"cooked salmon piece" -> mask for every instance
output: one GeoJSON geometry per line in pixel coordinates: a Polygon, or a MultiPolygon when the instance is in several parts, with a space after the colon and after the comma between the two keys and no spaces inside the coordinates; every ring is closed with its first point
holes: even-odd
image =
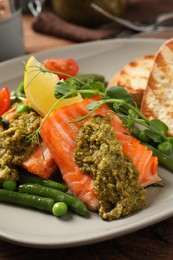
{"type": "Polygon", "coordinates": [[[37,147],[33,153],[24,161],[22,163],[20,166],[25,169],[29,172],[36,175],[40,177],[40,178],[47,179],[54,173],[55,173],[58,168],[51,154],[49,149],[46,144],[42,141],[37,147]]]}
{"type": "MultiPolygon", "coordinates": [[[[88,114],[87,104],[91,103],[96,100],[94,98],[90,99],[84,99],[82,102],[74,104],[70,106],[61,108],[61,109],[52,111],[51,113],[44,123],[41,129],[41,135],[44,141],[50,150],[52,155],[62,174],[64,180],[73,193],[89,206],[92,209],[98,209],[99,201],[93,189],[94,185],[93,180],[90,175],[82,173],[78,166],[75,162],[73,156],[76,145],[76,140],[80,127],[83,123],[83,121],[77,122],[73,122],[74,119],[77,119],[88,114]]],[[[152,156],[152,152],[149,150],[136,139],[131,136],[129,130],[124,127],[118,116],[111,112],[109,107],[107,105],[103,105],[94,112],[92,116],[98,114],[105,116],[110,115],[111,123],[115,130],[115,135],[117,139],[121,141],[124,154],[130,157],[138,170],[140,175],[140,184],[144,186],[148,185],[160,180],[157,169],[158,163],[157,157],[152,156]]]]}
{"type": "Polygon", "coordinates": [[[152,151],[151,151],[144,145],[142,145],[138,139],[136,139],[130,135],[126,135],[120,132],[116,131],[115,135],[118,140],[121,141],[122,145],[123,153],[132,159],[133,162],[140,174],[139,177],[139,182],[142,186],[147,187],[145,186],[151,185],[160,181],[162,179],[158,176],[157,172],[158,162],[158,158],[154,156],[152,156],[152,151]]]}
{"type": "MultiPolygon", "coordinates": [[[[45,143],[43,142],[45,141],[41,141],[40,145],[38,145],[31,155],[24,161],[22,163],[20,166],[28,171],[33,174],[37,175],[41,178],[46,179],[50,177],[53,173],[55,173],[58,168],[51,154],[49,149],[45,143]]],[[[15,119],[16,114],[16,110],[14,106],[14,108],[10,110],[9,111],[6,115],[5,118],[11,122],[11,121],[15,119]]],[[[23,102],[26,103],[26,101],[23,102]]]]}

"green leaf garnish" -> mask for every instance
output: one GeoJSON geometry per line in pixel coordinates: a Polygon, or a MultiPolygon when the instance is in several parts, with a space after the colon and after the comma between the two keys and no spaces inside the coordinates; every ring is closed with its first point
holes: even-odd
{"type": "MultiPolygon", "coordinates": [[[[66,74],[68,77],[68,79],[63,81],[59,81],[55,87],[55,97],[58,99],[56,104],[62,100],[66,98],[73,97],[79,94],[84,98],[89,98],[98,95],[102,97],[102,99],[87,105],[87,109],[89,110],[88,114],[83,117],[76,119],[71,122],[78,122],[85,119],[91,115],[96,109],[100,107],[104,104],[107,104],[113,112],[115,112],[121,119],[124,125],[131,130],[132,134],[136,136],[139,139],[146,142],[150,145],[154,145],[156,147],[163,142],[173,142],[167,135],[168,127],[161,121],[157,119],[149,120],[140,110],[133,99],[125,89],[119,86],[113,86],[107,89],[105,87],[104,83],[100,81],[96,81],[91,78],[85,79],[70,76],[66,74]]],[[[45,118],[37,131],[34,135],[39,133],[40,129],[55,106],[53,106],[45,118]]],[[[47,73],[61,74],[62,73],[54,72],[50,71],[41,67],[40,71],[47,73]]]]}
{"type": "Polygon", "coordinates": [[[113,86],[109,88],[108,87],[107,94],[110,98],[121,100],[124,100],[122,101],[133,105],[135,104],[135,103],[133,99],[124,88],[117,86],[113,86]]]}
{"type": "Polygon", "coordinates": [[[168,129],[167,125],[162,122],[162,121],[158,119],[154,119],[150,121],[150,125],[151,129],[156,131],[161,134],[164,135],[167,133],[168,129]]]}

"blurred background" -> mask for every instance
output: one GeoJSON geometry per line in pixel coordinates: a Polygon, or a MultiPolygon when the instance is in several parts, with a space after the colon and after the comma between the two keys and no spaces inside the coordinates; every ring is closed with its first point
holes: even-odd
{"type": "Polygon", "coordinates": [[[173,7],[172,0],[97,0],[23,0],[0,0],[0,34],[3,35],[1,44],[0,57],[0,61],[4,60],[24,54],[66,45],[103,39],[112,38],[138,37],[171,38],[173,35],[173,7]],[[118,22],[113,21],[102,12],[95,9],[90,5],[94,3],[109,14],[129,21],[136,25],[151,25],[159,14],[171,13],[170,18],[160,26],[156,27],[149,31],[143,31],[130,29],[118,22]]]}

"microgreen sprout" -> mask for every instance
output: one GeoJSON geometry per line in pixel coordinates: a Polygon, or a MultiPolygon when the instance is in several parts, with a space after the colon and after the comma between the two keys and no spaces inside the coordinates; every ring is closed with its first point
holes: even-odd
{"type": "MultiPolygon", "coordinates": [[[[43,120],[39,128],[34,132],[32,136],[39,134],[40,130],[44,123],[47,119],[52,111],[58,103],[67,98],[73,97],[79,94],[84,98],[89,98],[93,96],[99,95],[102,99],[87,105],[88,110],[88,114],[83,117],[77,119],[72,122],[77,122],[85,119],[89,116],[98,108],[105,104],[107,104],[113,112],[117,114],[121,119],[124,125],[131,130],[132,135],[133,135],[142,141],[148,143],[146,144],[150,146],[150,150],[153,146],[153,154],[155,150],[159,153],[159,157],[161,162],[165,162],[162,155],[172,153],[173,147],[173,142],[171,138],[167,136],[168,128],[161,120],[157,119],[149,120],[140,110],[137,106],[133,99],[124,88],[117,86],[113,86],[107,89],[105,87],[104,83],[99,81],[95,81],[90,78],[87,80],[83,81],[79,78],[71,76],[65,73],[50,71],[43,66],[37,67],[38,71],[45,73],[49,73],[60,74],[68,76],[68,79],[63,81],[59,81],[55,87],[55,91],[54,94],[57,99],[57,101],[52,107],[43,120]],[[165,145],[161,145],[159,144],[167,142],[165,145]],[[168,149],[167,141],[170,144],[168,149]],[[161,146],[161,152],[159,149],[161,146]]],[[[173,161],[171,158],[169,161],[169,169],[173,170],[173,161]]]]}

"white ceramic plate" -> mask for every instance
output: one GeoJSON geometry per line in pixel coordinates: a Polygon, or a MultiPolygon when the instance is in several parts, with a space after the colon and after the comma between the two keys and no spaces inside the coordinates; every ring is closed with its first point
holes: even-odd
{"type": "MultiPolygon", "coordinates": [[[[103,221],[96,213],[90,213],[88,217],[84,218],[71,213],[61,219],[38,211],[0,203],[0,235],[1,239],[11,242],[32,247],[55,248],[79,246],[102,241],[120,236],[143,228],[163,220],[173,215],[173,175],[169,172],[162,168],[159,168],[159,173],[165,183],[165,188],[153,187],[148,188],[148,194],[147,207],[138,213],[122,219],[110,222],[103,221]]],[[[56,57],[68,58],[70,57],[76,59],[79,64],[81,73],[91,73],[89,72],[104,74],[109,81],[113,74],[129,61],[142,55],[156,52],[163,41],[159,40],[144,40],[130,39],[128,40],[107,40],[88,43],[36,53],[34,55],[40,60],[56,57]]],[[[15,88],[22,78],[23,70],[22,62],[27,60],[29,56],[26,56],[5,62],[0,64],[0,87],[7,84],[11,89],[15,88]]]]}

